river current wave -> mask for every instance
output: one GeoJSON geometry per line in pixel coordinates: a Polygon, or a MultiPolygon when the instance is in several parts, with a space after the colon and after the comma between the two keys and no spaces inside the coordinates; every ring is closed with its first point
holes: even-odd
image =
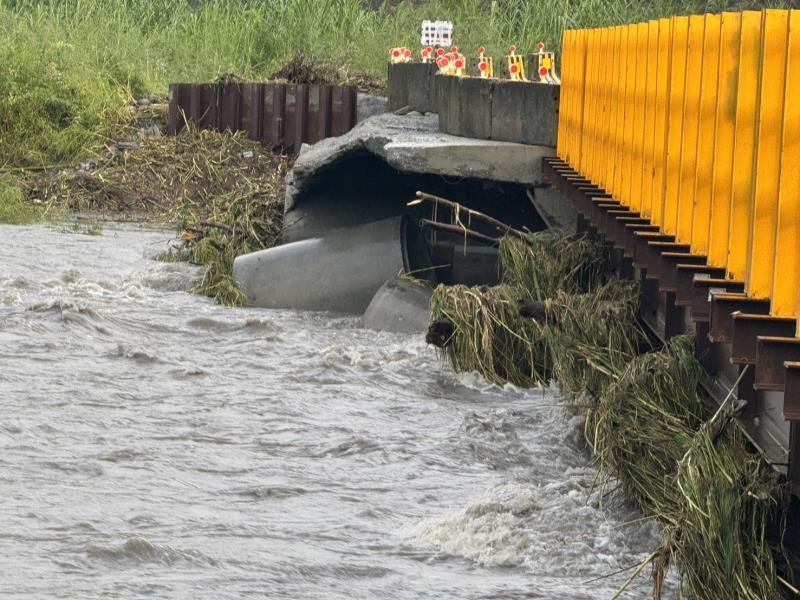
{"type": "MultiPolygon", "coordinates": [[[[123,225],[106,227],[100,237],[66,232],[45,226],[0,227],[4,250],[0,266],[0,490],[0,595],[4,598],[467,598],[609,599],[657,542],[656,527],[624,504],[602,481],[582,442],[582,425],[554,389],[528,390],[490,385],[475,374],[452,374],[420,337],[363,330],[360,319],[323,314],[224,308],[187,291],[202,273],[190,265],[157,263],[152,258],[168,244],[170,233],[123,225]]],[[[631,586],[624,598],[648,598],[647,577],[631,586]]]]}

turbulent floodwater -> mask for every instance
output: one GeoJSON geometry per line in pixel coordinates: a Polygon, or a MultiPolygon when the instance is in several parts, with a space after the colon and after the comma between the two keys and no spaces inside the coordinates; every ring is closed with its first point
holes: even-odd
{"type": "MultiPolygon", "coordinates": [[[[318,314],[223,308],[185,291],[199,275],[191,266],[159,263],[149,259],[166,246],[169,233],[107,226],[100,237],[66,233],[57,228],[0,226],[0,401],[0,595],[4,598],[446,598],[610,598],[628,574],[609,575],[635,564],[657,544],[656,532],[633,512],[594,490],[597,474],[580,443],[580,422],[567,416],[557,393],[486,385],[479,377],[449,373],[419,336],[382,334],[362,329],[358,320],[318,314]]],[[[648,581],[641,581],[625,598],[648,598],[648,581]]]]}

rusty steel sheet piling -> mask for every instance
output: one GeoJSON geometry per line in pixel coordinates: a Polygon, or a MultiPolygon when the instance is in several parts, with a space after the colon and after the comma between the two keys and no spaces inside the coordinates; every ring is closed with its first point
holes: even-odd
{"type": "Polygon", "coordinates": [[[266,147],[295,157],[304,143],[312,144],[325,138],[344,134],[355,126],[357,114],[357,87],[349,86],[276,83],[221,82],[206,84],[175,83],[170,85],[169,118],[168,134],[176,135],[188,124],[204,129],[223,131],[244,131],[250,139],[259,141],[266,147]]]}

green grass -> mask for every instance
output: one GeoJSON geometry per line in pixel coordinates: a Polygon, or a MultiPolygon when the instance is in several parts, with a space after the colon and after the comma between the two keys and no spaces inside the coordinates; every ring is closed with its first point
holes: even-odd
{"type": "Polygon", "coordinates": [[[21,189],[0,177],[0,224],[27,224],[38,220],[41,213],[35,206],[27,202],[21,189]]]}
{"type": "Polygon", "coordinates": [[[388,48],[399,44],[417,48],[421,19],[453,19],[457,43],[468,53],[483,44],[498,57],[511,42],[528,51],[540,40],[556,48],[564,28],[622,23],[671,14],[723,9],[742,2],[689,0],[543,0],[539,2],[452,0],[370,2],[376,9],[359,0],[11,0],[0,0],[0,65],[0,169],[48,165],[72,161],[99,148],[122,117],[124,103],[147,93],[165,94],[170,81],[208,81],[224,73],[235,73],[247,78],[265,78],[297,52],[345,66],[352,71],[384,74],[388,48]]]}

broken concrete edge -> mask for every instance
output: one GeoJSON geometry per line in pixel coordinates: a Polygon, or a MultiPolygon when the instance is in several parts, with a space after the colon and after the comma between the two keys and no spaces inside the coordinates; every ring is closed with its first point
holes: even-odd
{"type": "Polygon", "coordinates": [[[357,96],[357,122],[361,122],[370,117],[380,114],[386,113],[388,109],[388,98],[383,96],[377,96],[359,93],[357,96]]]}
{"type": "Polygon", "coordinates": [[[381,158],[392,167],[402,172],[440,175],[457,178],[475,178],[537,187],[543,185],[542,157],[554,155],[554,149],[549,147],[460,137],[439,132],[437,116],[433,115],[416,117],[402,117],[388,113],[370,117],[342,136],[326,139],[303,149],[288,176],[284,212],[288,213],[300,204],[304,193],[319,173],[335,168],[341,161],[362,154],[370,154],[381,158]]]}

